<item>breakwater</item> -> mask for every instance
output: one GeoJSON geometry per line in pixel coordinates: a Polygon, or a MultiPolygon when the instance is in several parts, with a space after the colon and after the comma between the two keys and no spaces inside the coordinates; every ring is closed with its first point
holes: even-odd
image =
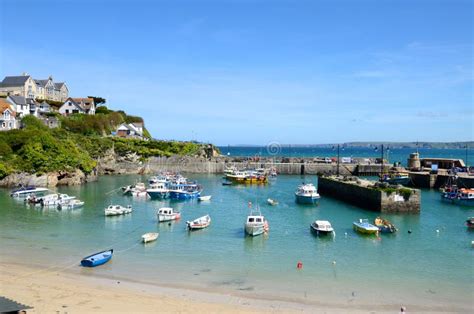
{"type": "Polygon", "coordinates": [[[373,181],[365,180],[355,177],[338,177],[334,176],[328,177],[322,177],[318,178],[318,191],[323,195],[328,195],[354,205],[364,208],[385,213],[420,213],[420,190],[407,188],[384,187],[375,185],[373,181]]]}

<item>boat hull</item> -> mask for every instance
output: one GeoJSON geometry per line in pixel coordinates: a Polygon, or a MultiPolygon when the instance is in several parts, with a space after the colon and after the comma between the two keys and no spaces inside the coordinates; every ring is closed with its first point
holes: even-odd
{"type": "Polygon", "coordinates": [[[165,191],[152,191],[148,190],[147,193],[151,199],[164,199],[169,197],[169,193],[165,191]]]}
{"type": "Polygon", "coordinates": [[[113,253],[113,249],[112,249],[110,250],[109,250],[97,253],[84,258],[81,261],[81,265],[84,267],[94,267],[102,265],[108,262],[112,257],[113,253]]]}
{"type": "Polygon", "coordinates": [[[368,229],[354,224],[353,227],[354,230],[359,233],[364,234],[375,234],[379,232],[378,228],[376,229],[368,229]]]}
{"type": "Polygon", "coordinates": [[[302,204],[318,204],[320,197],[312,196],[307,196],[295,195],[295,199],[297,203],[302,204]]]}
{"type": "Polygon", "coordinates": [[[253,225],[245,224],[245,228],[244,226],[245,232],[246,234],[252,236],[257,236],[262,234],[265,232],[265,228],[264,224],[258,225],[253,225]]]}
{"type": "Polygon", "coordinates": [[[172,191],[169,193],[169,197],[170,199],[181,200],[185,200],[198,198],[200,196],[200,192],[176,192],[172,191]]]}
{"type": "Polygon", "coordinates": [[[174,213],[176,214],[168,215],[164,215],[162,214],[158,215],[158,218],[159,222],[165,222],[180,219],[180,217],[181,217],[179,213],[174,213]]]}

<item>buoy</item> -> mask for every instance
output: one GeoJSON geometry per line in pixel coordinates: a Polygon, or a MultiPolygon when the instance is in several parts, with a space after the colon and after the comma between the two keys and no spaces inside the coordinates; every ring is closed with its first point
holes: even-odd
{"type": "Polygon", "coordinates": [[[331,263],[334,265],[336,265],[336,261],[335,260],[331,263]]]}
{"type": "Polygon", "coordinates": [[[347,234],[348,235],[346,231],[344,234],[347,238],[347,234]]]}
{"type": "Polygon", "coordinates": [[[408,230],[408,233],[411,234],[413,232],[410,230],[408,230]]]}
{"type": "Polygon", "coordinates": [[[438,234],[440,232],[438,228],[436,231],[438,234]]]}
{"type": "Polygon", "coordinates": [[[297,264],[297,269],[302,269],[303,268],[303,264],[300,260],[297,264]]]}

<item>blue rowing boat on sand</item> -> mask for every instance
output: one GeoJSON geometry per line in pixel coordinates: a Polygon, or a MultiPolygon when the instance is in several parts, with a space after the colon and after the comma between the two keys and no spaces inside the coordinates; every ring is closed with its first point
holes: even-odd
{"type": "Polygon", "coordinates": [[[81,261],[81,265],[84,267],[94,267],[107,263],[112,257],[113,253],[113,249],[112,249],[97,253],[84,258],[81,261]]]}

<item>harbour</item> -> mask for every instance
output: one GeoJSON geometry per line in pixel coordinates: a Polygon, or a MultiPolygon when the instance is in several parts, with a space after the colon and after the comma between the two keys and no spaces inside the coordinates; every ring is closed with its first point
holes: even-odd
{"type": "MultiPolygon", "coordinates": [[[[419,215],[383,214],[399,229],[396,233],[366,236],[353,232],[352,223],[362,218],[373,221],[380,213],[348,204],[323,194],[317,206],[296,204],[294,194],[296,187],[303,182],[311,182],[318,186],[318,176],[281,175],[267,184],[223,186],[221,175],[197,174],[185,174],[188,178],[198,181],[212,198],[209,202],[164,200],[148,200],[109,192],[133,182],[145,182],[150,176],[104,176],[84,186],[59,187],[58,192],[76,196],[85,202],[85,207],[71,210],[31,207],[10,197],[5,189],[0,195],[2,216],[1,229],[2,261],[36,265],[54,265],[57,269],[73,264],[86,255],[114,247],[114,257],[109,263],[93,269],[93,277],[108,279],[117,278],[121,281],[131,280],[152,285],[175,286],[230,294],[235,296],[267,299],[276,297],[282,289],[291,288],[285,298],[298,303],[315,304],[324,297],[332,307],[351,302],[358,309],[377,309],[380,305],[403,304],[411,308],[427,309],[424,305],[431,304],[431,310],[440,306],[458,311],[469,308],[471,281],[468,275],[472,262],[471,234],[464,224],[468,216],[472,216],[472,209],[441,202],[438,191],[421,189],[422,204],[419,215]],[[267,235],[252,237],[245,236],[243,225],[249,212],[248,201],[260,205],[261,212],[270,223],[270,230],[267,235]],[[317,218],[330,221],[335,232],[335,237],[316,237],[309,228],[317,218]],[[134,206],[133,214],[115,217],[104,217],[103,209],[111,203],[134,206]],[[172,207],[181,213],[181,219],[170,223],[158,223],[156,214],[157,208],[172,207]],[[185,223],[208,213],[212,218],[212,224],[205,229],[189,233],[185,223]],[[159,232],[159,238],[145,246],[141,245],[141,235],[147,232],[159,232]],[[390,285],[371,284],[366,278],[382,278],[391,277],[390,285]],[[272,206],[264,202],[270,197],[278,201],[278,205],[272,206]],[[297,268],[297,262],[302,262],[302,269],[297,268]],[[50,251],[55,251],[53,260],[50,251]]],[[[80,267],[74,266],[64,270],[73,274],[86,274],[80,267]]]]}

